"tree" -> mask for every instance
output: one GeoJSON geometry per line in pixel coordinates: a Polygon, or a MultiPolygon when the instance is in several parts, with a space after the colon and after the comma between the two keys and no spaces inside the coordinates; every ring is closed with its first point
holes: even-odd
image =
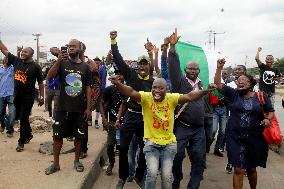
{"type": "Polygon", "coordinates": [[[281,73],[283,76],[284,72],[284,57],[282,58],[276,58],[276,60],[273,65],[274,67],[278,69],[281,73]]]}

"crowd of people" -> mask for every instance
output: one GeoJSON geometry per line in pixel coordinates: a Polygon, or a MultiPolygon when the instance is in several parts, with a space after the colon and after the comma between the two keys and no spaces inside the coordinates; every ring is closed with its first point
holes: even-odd
{"type": "Polygon", "coordinates": [[[71,39],[67,46],[53,47],[49,50],[56,58],[44,74],[38,64],[33,61],[34,50],[30,47],[22,48],[17,48],[17,57],[11,53],[0,39],[0,50],[5,56],[3,63],[0,67],[0,109],[1,133],[6,129],[7,137],[13,137],[15,120],[20,120],[20,136],[16,148],[16,152],[22,152],[25,146],[33,137],[29,120],[36,94],[35,85],[37,81],[39,88],[38,106],[42,106],[45,101],[45,106],[53,125],[53,152],[54,162],[45,169],[45,175],[53,174],[60,170],[59,154],[63,144],[63,138],[74,140],[75,154],[73,165],[75,170],[79,172],[84,171],[84,166],[81,160],[87,156],[88,126],[92,126],[92,112],[95,112],[95,127],[100,129],[99,116],[101,116],[103,129],[107,132],[107,151],[109,162],[105,174],[111,176],[115,162],[115,154],[119,153],[119,178],[116,188],[120,189],[124,188],[125,183],[135,181],[140,188],[155,189],[157,177],[161,175],[161,189],[178,189],[182,179],[188,179],[187,189],[197,189],[204,178],[203,174],[206,167],[206,154],[210,152],[210,148],[216,137],[213,155],[222,158],[227,150],[228,162],[226,169],[227,173],[233,172],[233,189],[242,189],[244,176],[247,175],[251,189],[255,189],[257,185],[257,166],[266,167],[268,153],[268,146],[262,134],[265,127],[268,127],[274,115],[275,81],[279,79],[281,74],[273,65],[274,59],[272,55],[267,55],[264,63],[260,62],[259,54],[263,48],[258,47],[255,59],[260,71],[259,89],[256,85],[256,80],[247,73],[245,65],[237,65],[234,69],[234,79],[230,80],[226,69],[224,69],[225,59],[218,60],[213,84],[205,87],[199,77],[201,71],[198,62],[192,61],[187,63],[185,69],[181,70],[179,56],[175,49],[180,37],[175,29],[172,35],[165,38],[161,47],[161,58],[159,66],[159,49],[147,39],[144,46],[147,51],[148,55],[143,55],[134,61],[124,60],[118,49],[117,36],[117,31],[110,31],[110,42],[111,48],[106,57],[101,59],[97,57],[92,59],[85,55],[86,45],[77,39],[71,39]],[[183,178],[183,161],[187,154],[191,164],[190,178],[183,178]],[[258,90],[263,91],[265,104],[260,104],[256,94],[258,90]],[[264,112],[268,113],[266,117],[262,117],[264,112]]]}

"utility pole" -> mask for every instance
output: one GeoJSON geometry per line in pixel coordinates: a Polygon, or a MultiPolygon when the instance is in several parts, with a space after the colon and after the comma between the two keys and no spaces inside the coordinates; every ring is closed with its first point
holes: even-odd
{"type": "Polygon", "coordinates": [[[33,39],[37,41],[37,64],[39,64],[39,37],[43,34],[36,33],[38,34],[31,34],[37,38],[33,39]]]}
{"type": "Polygon", "coordinates": [[[212,43],[211,38],[213,34],[213,43],[214,49],[215,51],[216,43],[216,35],[221,34],[225,34],[225,32],[218,33],[215,31],[211,29],[208,31],[207,31],[209,34],[209,49],[211,49],[211,45],[212,43]]]}

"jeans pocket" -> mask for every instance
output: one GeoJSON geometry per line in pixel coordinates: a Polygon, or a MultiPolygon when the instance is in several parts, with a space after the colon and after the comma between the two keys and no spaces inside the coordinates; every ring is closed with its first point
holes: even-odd
{"type": "Polygon", "coordinates": [[[156,144],[151,141],[147,139],[145,139],[145,144],[143,150],[144,154],[148,152],[154,151],[153,150],[154,145],[156,144]]]}
{"type": "Polygon", "coordinates": [[[177,142],[172,142],[174,143],[168,144],[166,148],[168,152],[174,155],[177,153],[177,142]]]}

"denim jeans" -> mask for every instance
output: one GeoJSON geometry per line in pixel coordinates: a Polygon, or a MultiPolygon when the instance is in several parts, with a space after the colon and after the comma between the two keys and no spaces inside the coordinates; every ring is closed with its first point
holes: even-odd
{"type": "Polygon", "coordinates": [[[185,126],[177,120],[175,123],[175,133],[177,140],[177,153],[174,159],[173,166],[173,173],[174,179],[173,186],[178,186],[181,180],[183,179],[182,166],[183,159],[185,158],[185,148],[189,143],[189,149],[191,156],[192,154],[191,160],[192,166],[191,164],[190,180],[187,186],[188,189],[198,189],[201,181],[203,178],[203,174],[205,166],[206,156],[206,140],[204,127],[196,127],[192,126],[192,127],[185,126]]]}
{"type": "Polygon", "coordinates": [[[14,125],[16,114],[16,110],[14,104],[14,97],[12,94],[11,96],[3,97],[0,98],[0,115],[3,115],[3,116],[6,128],[8,133],[12,134],[14,131],[14,125]],[[6,114],[6,106],[8,106],[8,115],[4,115],[6,114]]]}
{"type": "Polygon", "coordinates": [[[227,107],[225,106],[217,106],[214,111],[213,116],[213,133],[217,133],[216,132],[218,128],[218,133],[217,140],[215,146],[215,150],[221,149],[219,150],[224,150],[225,132],[228,118],[228,114],[227,107]]]}
{"type": "Polygon", "coordinates": [[[176,142],[166,145],[162,145],[156,144],[149,140],[146,140],[145,145],[143,151],[145,155],[147,168],[147,171],[145,183],[145,189],[152,189],[156,188],[156,183],[159,167],[160,164],[161,168],[161,181],[162,189],[171,189],[172,187],[173,178],[172,173],[173,160],[177,151],[177,144],[176,142]]]}
{"type": "Polygon", "coordinates": [[[134,134],[129,147],[128,154],[129,170],[129,175],[130,177],[134,177],[135,173],[137,158],[137,151],[139,150],[137,138],[135,134],[134,134]]]}

